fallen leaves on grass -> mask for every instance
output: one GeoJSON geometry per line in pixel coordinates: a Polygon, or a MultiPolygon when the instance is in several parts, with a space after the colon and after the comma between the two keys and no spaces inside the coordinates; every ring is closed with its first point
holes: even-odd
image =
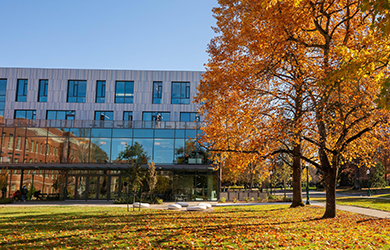
{"type": "Polygon", "coordinates": [[[8,249],[29,248],[38,249],[42,248],[59,249],[74,248],[91,249],[112,249],[116,248],[143,249],[163,248],[174,249],[222,248],[247,249],[300,249],[304,248],[313,249],[322,249],[327,248],[346,249],[350,248],[357,249],[388,249],[390,240],[390,220],[373,219],[365,216],[339,211],[336,219],[319,219],[324,212],[323,208],[312,206],[297,208],[290,208],[284,205],[274,205],[272,206],[256,206],[215,208],[213,212],[205,213],[159,210],[144,210],[128,213],[125,208],[99,207],[36,207],[0,208],[0,248],[8,249]]]}

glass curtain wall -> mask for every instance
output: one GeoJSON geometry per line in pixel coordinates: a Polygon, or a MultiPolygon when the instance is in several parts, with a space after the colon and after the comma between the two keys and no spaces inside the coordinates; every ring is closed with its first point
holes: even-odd
{"type": "Polygon", "coordinates": [[[105,128],[51,128],[19,127],[15,128],[9,127],[0,128],[1,138],[1,163],[8,163],[115,163],[127,163],[120,158],[120,153],[124,151],[127,146],[134,146],[141,147],[150,160],[158,164],[208,164],[207,153],[194,139],[199,130],[183,129],[139,129],[123,128],[119,129],[105,128]]]}

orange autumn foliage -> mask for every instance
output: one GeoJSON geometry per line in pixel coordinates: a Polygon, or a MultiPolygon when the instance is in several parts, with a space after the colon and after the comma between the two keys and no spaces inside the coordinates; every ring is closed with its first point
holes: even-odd
{"type": "MultiPolygon", "coordinates": [[[[371,155],[375,149],[372,145],[376,143],[375,128],[380,124],[387,124],[387,112],[378,108],[377,100],[382,88],[384,80],[388,77],[388,56],[390,52],[389,39],[380,32],[370,29],[372,18],[370,14],[362,11],[360,7],[361,1],[341,0],[301,1],[231,0],[219,0],[220,7],[213,9],[217,22],[216,37],[211,40],[208,51],[211,56],[196,99],[205,115],[204,135],[201,140],[210,147],[216,160],[219,154],[235,159],[234,167],[244,166],[260,159],[264,160],[277,153],[287,153],[293,157],[293,177],[301,177],[301,159],[323,170],[327,188],[327,205],[324,217],[336,217],[335,202],[336,176],[340,165],[357,157],[364,159],[363,163],[369,165],[373,163],[371,155]]],[[[294,194],[300,193],[300,187],[294,184],[294,194]]]]}

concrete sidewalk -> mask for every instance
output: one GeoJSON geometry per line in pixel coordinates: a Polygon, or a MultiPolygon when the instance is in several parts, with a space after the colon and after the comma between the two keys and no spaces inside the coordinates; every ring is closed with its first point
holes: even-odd
{"type": "MultiPolygon", "coordinates": [[[[10,207],[33,206],[98,206],[121,207],[127,207],[127,204],[115,204],[111,201],[98,200],[94,201],[84,201],[66,200],[64,201],[37,201],[17,202],[10,204],[0,204],[0,207],[10,207]]],[[[340,210],[361,214],[377,218],[390,219],[390,212],[380,211],[381,210],[370,209],[352,206],[336,205],[336,209],[340,210]]],[[[236,206],[244,206],[267,205],[288,205],[292,203],[287,202],[261,203],[224,203],[210,202],[204,201],[210,203],[213,207],[236,206]]],[[[167,209],[168,205],[176,203],[174,202],[165,202],[162,204],[152,204],[149,209],[167,209]]],[[[311,205],[324,206],[326,205],[323,202],[311,201],[311,205]]],[[[195,206],[201,202],[197,201],[198,202],[186,202],[191,206],[195,206]]],[[[131,206],[131,204],[128,205],[131,206]]]]}
{"type": "MultiPolygon", "coordinates": [[[[336,209],[339,210],[346,211],[354,213],[361,214],[373,217],[385,219],[390,219],[390,212],[387,212],[379,210],[365,208],[353,206],[340,205],[336,205],[336,209]]],[[[326,204],[321,202],[311,201],[311,204],[314,205],[321,206],[325,207],[326,204]]]]}

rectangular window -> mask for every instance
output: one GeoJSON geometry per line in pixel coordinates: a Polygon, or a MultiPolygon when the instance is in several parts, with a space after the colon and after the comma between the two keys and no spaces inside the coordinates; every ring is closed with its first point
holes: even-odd
{"type": "Polygon", "coordinates": [[[29,145],[27,137],[25,140],[25,151],[28,152],[29,150],[29,145]]]}
{"type": "Polygon", "coordinates": [[[152,103],[155,104],[161,104],[162,94],[162,82],[153,82],[153,99],[152,103]]]}
{"type": "Polygon", "coordinates": [[[123,114],[123,120],[128,121],[132,121],[133,119],[132,111],[124,111],[123,114]]]}
{"type": "Polygon", "coordinates": [[[174,104],[190,104],[190,83],[188,82],[172,82],[172,90],[171,103],[174,104]]]}
{"type": "Polygon", "coordinates": [[[133,103],[134,89],[134,82],[132,81],[117,81],[116,84],[115,99],[115,103],[133,103]]]}
{"type": "Polygon", "coordinates": [[[18,79],[17,83],[16,100],[18,102],[26,102],[27,100],[27,92],[28,80],[24,79],[18,79]]]}
{"type": "Polygon", "coordinates": [[[15,110],[14,120],[15,119],[19,118],[26,119],[35,120],[36,116],[36,110],[15,110]]]}
{"type": "Polygon", "coordinates": [[[16,149],[19,150],[20,150],[21,146],[21,137],[18,136],[17,138],[16,149]]]}
{"type": "Polygon", "coordinates": [[[7,80],[5,79],[0,79],[0,116],[4,117],[4,113],[5,103],[6,96],[7,80]]]}
{"type": "Polygon", "coordinates": [[[4,144],[5,146],[5,138],[6,134],[4,131],[2,134],[1,146],[2,148],[4,144]]]}
{"type": "Polygon", "coordinates": [[[46,119],[49,120],[74,120],[75,118],[75,111],[68,111],[48,110],[47,112],[46,119]]]}
{"type": "Polygon", "coordinates": [[[86,89],[87,81],[83,80],[69,80],[68,83],[68,93],[67,102],[78,103],[85,103],[86,101],[86,89]]]}
{"type": "Polygon", "coordinates": [[[13,149],[13,143],[14,137],[13,139],[13,134],[10,134],[9,136],[8,149],[13,149]]]}
{"type": "Polygon", "coordinates": [[[108,120],[112,121],[113,119],[113,111],[95,111],[95,120],[108,120]]]}
{"type": "Polygon", "coordinates": [[[34,152],[34,147],[35,145],[33,140],[31,140],[31,152],[34,152]]]}
{"type": "Polygon", "coordinates": [[[181,112],[180,115],[180,121],[187,122],[199,122],[200,120],[200,118],[197,112],[181,112]]]}
{"type": "Polygon", "coordinates": [[[39,80],[39,87],[38,98],[38,102],[47,102],[48,88],[48,80],[39,80]]]}
{"type": "Polygon", "coordinates": [[[104,103],[105,101],[105,93],[106,85],[106,81],[97,81],[96,86],[96,103],[104,103]]]}
{"type": "Polygon", "coordinates": [[[143,112],[143,116],[142,120],[145,121],[155,121],[158,115],[161,115],[161,121],[170,121],[170,112],[143,112]]]}

